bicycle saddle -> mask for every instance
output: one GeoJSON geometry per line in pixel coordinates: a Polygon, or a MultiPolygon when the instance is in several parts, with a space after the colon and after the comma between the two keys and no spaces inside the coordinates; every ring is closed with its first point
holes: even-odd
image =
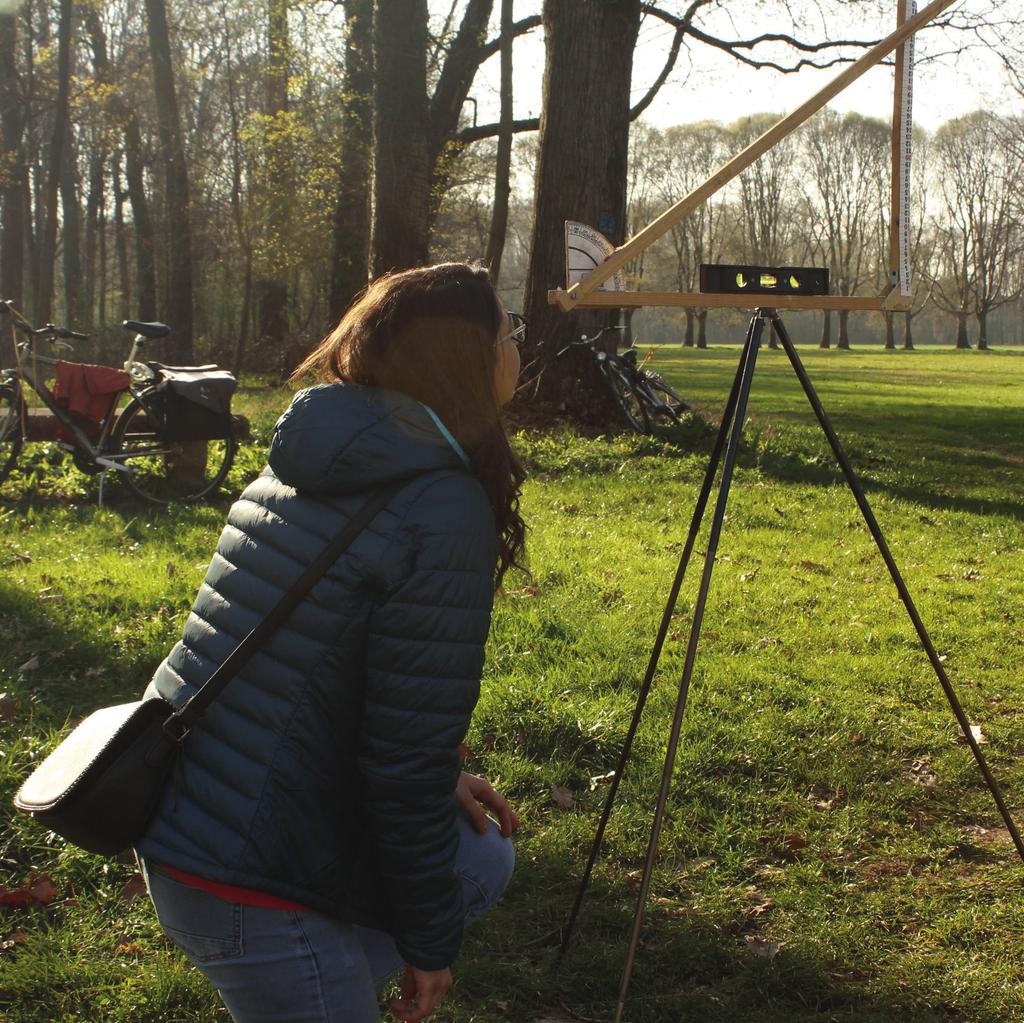
{"type": "Polygon", "coordinates": [[[170,333],[170,327],[165,324],[157,322],[144,322],[132,320],[126,320],[121,324],[124,328],[152,339],[162,338],[170,333]]]}
{"type": "Polygon", "coordinates": [[[217,371],[221,368],[215,364],[210,364],[198,366],[176,366],[168,365],[153,361],[150,361],[145,364],[155,370],[163,370],[175,372],[201,373],[217,371]]]}

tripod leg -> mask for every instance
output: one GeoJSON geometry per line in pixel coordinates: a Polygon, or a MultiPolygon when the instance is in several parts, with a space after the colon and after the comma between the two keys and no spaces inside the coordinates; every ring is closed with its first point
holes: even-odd
{"type": "Polygon", "coordinates": [[[1024,844],[970,726],[969,720],[965,714],[895,561],[858,478],[815,391],[784,325],[776,312],[772,311],[770,316],[803,389],[826,436],[869,529],[918,635],[920,641],[990,791],[1020,857],[1024,862],[1024,844]]]}
{"type": "Polygon", "coordinates": [[[734,418],[724,461],[704,562],[702,575],[689,636],[685,660],[662,775],[636,907],[626,961],[621,981],[615,1023],[621,1021],[641,930],[644,908],[649,888],[682,725],[717,549],[721,533],[733,471],[759,348],[766,321],[763,310],[758,310],[751,322],[751,336],[743,365],[734,418]]]}
{"type": "Polygon", "coordinates": [[[558,957],[562,956],[568,947],[602,842],[618,789],[660,658],[681,587],[706,508],[708,499],[734,416],[743,369],[751,346],[754,324],[752,318],[716,439],[691,520],[688,534],[637,700],[590,851],[587,863],[563,935],[558,957]]]}

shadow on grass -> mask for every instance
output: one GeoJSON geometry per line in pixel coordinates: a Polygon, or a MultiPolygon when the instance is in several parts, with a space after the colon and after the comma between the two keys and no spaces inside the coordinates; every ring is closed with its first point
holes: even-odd
{"type": "MultiPolygon", "coordinates": [[[[891,434],[879,435],[878,422],[865,415],[844,413],[831,423],[866,493],[879,493],[928,508],[1024,519],[1024,491],[1024,457],[1018,453],[1024,432],[1024,410],[994,410],[967,406],[943,407],[941,417],[900,416],[892,423],[891,434]],[[1004,496],[970,496],[957,490],[988,490],[998,493],[997,472],[1017,481],[1003,486],[1004,496]],[[903,484],[877,478],[871,474],[878,470],[915,479],[903,484]],[[920,441],[915,454],[928,461],[912,467],[906,446],[920,441]],[[971,423],[971,435],[960,430],[949,421],[971,423]]],[[[768,413],[752,424],[748,419],[739,443],[737,466],[757,469],[778,482],[823,486],[846,485],[846,480],[822,430],[809,407],[803,415],[768,413]],[[798,422],[799,434],[779,424],[798,422]]],[[[695,451],[709,457],[719,427],[721,410],[704,409],[705,430],[677,428],[663,433],[665,457],[693,459],[695,451]]]]}
{"type": "MultiPolygon", "coordinates": [[[[625,1018],[653,1023],[676,1023],[684,1019],[723,1023],[810,1023],[840,1018],[865,1023],[890,1023],[897,1019],[933,1023],[965,1018],[961,1007],[944,1003],[939,989],[917,989],[901,980],[896,991],[878,994],[877,950],[866,948],[864,957],[855,961],[813,956],[790,945],[772,946],[770,919],[741,909],[728,920],[703,910],[697,894],[685,900],[649,898],[626,1006],[625,1018]]],[[[612,1020],[633,921],[636,871],[617,877],[595,875],[576,932],[563,959],[557,957],[560,936],[578,883],[579,863],[567,864],[566,856],[542,851],[532,842],[505,897],[489,918],[468,932],[457,970],[456,1003],[469,1012],[496,1008],[508,1020],[612,1020]]],[[[982,1011],[973,1020],[996,1020],[982,1011]]]]}
{"type": "Polygon", "coordinates": [[[34,592],[27,592],[4,580],[0,580],[0,631],[5,637],[4,661],[9,661],[9,678],[3,683],[10,695],[23,706],[30,706],[38,727],[57,727],[66,720],[77,721],[101,706],[138,699],[151,677],[163,653],[157,653],[151,644],[134,640],[129,634],[115,643],[106,642],[85,624],[77,624],[73,616],[60,613],[53,605],[41,603],[34,592]]]}

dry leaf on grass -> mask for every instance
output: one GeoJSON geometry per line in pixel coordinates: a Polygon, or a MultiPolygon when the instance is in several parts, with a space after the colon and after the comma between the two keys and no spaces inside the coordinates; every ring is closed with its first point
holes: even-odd
{"type": "Polygon", "coordinates": [[[13,720],[17,709],[18,703],[17,699],[5,692],[0,694],[0,720],[5,721],[9,721],[13,720]]]}
{"type": "Polygon", "coordinates": [[[146,888],[144,880],[141,873],[135,873],[122,887],[119,893],[120,898],[124,901],[130,903],[146,894],[146,888]]]}
{"type": "Polygon", "coordinates": [[[551,786],[551,796],[554,803],[561,809],[571,809],[574,805],[574,797],[570,789],[564,786],[556,785],[551,786]]]}
{"type": "Polygon", "coordinates": [[[0,885],[0,907],[25,908],[34,905],[47,905],[55,899],[59,893],[48,876],[39,878],[23,888],[12,891],[8,890],[6,885],[0,885]]]}
{"type": "MultiPolygon", "coordinates": [[[[983,732],[981,726],[972,724],[970,727],[971,734],[975,742],[979,745],[987,744],[989,741],[983,732]]],[[[958,732],[957,741],[967,743],[967,738],[961,727],[958,732]]]]}
{"type": "Polygon", "coordinates": [[[786,942],[778,941],[772,941],[753,935],[745,935],[744,939],[747,950],[756,956],[772,960],[776,957],[784,946],[786,942]]]}
{"type": "Polygon", "coordinates": [[[616,774],[615,770],[612,770],[607,773],[590,777],[589,782],[590,791],[594,791],[599,784],[608,783],[614,779],[616,774]]]}

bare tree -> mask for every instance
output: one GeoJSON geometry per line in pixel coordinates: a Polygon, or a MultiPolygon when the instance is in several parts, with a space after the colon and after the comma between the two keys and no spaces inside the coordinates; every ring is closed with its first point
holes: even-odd
{"type": "Polygon", "coordinates": [[[191,193],[176,92],[166,11],[165,0],[146,0],[146,21],[150,50],[160,140],[166,180],[165,204],[167,208],[169,277],[166,305],[166,316],[173,329],[173,358],[184,361],[192,359],[193,335],[193,255],[191,217],[191,193]]]}
{"type": "MultiPolygon", "coordinates": [[[[807,208],[814,220],[814,228],[830,270],[830,284],[835,294],[849,297],[872,278],[882,254],[881,220],[878,211],[884,190],[879,183],[888,181],[887,163],[889,156],[890,128],[882,122],[853,113],[842,116],[826,108],[803,129],[807,208]]],[[[839,326],[837,348],[849,348],[849,312],[843,309],[838,315],[839,326]]]]}
{"type": "Polygon", "coordinates": [[[373,0],[348,0],[345,4],[346,35],[344,76],[342,87],[342,146],[337,169],[338,188],[333,228],[334,236],[329,302],[329,321],[336,323],[352,299],[366,285],[369,263],[371,192],[373,139],[373,0]]]}

